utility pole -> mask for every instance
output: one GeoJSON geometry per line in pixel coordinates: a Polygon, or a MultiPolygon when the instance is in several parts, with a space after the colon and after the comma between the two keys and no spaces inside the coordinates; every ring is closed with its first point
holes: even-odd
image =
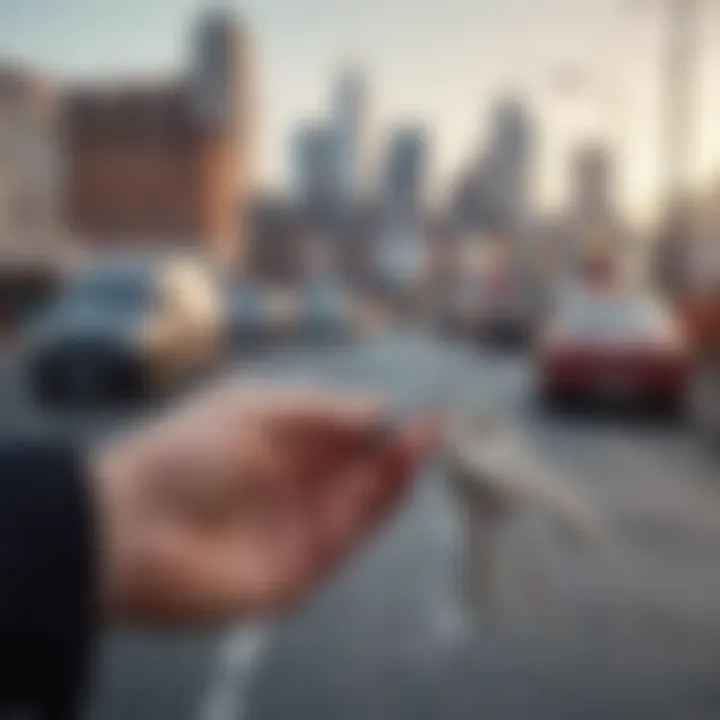
{"type": "Polygon", "coordinates": [[[700,8],[700,0],[665,0],[668,4],[668,49],[666,73],[667,121],[666,189],[671,201],[680,201],[688,194],[690,170],[693,151],[695,93],[697,65],[696,61],[700,8]]]}
{"type": "Polygon", "coordinates": [[[663,126],[662,143],[662,180],[661,201],[665,209],[655,250],[653,275],[660,288],[670,297],[677,299],[683,292],[689,280],[689,254],[695,223],[692,205],[690,176],[694,148],[697,71],[696,57],[699,40],[699,28],[703,0],[661,0],[666,32],[666,52],[662,70],[665,104],[664,110],[661,114],[663,126]]]}

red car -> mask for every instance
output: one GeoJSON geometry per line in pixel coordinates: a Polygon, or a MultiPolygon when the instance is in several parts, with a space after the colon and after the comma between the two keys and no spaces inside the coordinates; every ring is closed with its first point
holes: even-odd
{"type": "Polygon", "coordinates": [[[594,399],[612,402],[647,401],[672,411],[678,411],[683,407],[691,366],[690,353],[678,319],[659,302],[649,296],[627,295],[616,292],[577,293],[565,299],[549,323],[539,348],[539,379],[542,396],[550,404],[579,399],[594,399]]]}

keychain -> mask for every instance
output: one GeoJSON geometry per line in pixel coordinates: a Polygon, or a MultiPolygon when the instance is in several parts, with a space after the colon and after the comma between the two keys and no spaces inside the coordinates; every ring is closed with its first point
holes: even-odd
{"type": "Polygon", "coordinates": [[[602,522],[596,510],[592,509],[584,496],[542,463],[520,430],[494,413],[473,417],[456,417],[449,421],[440,465],[451,491],[459,517],[462,543],[457,575],[459,591],[463,604],[472,617],[480,621],[490,619],[520,624],[540,620],[547,622],[562,615],[561,578],[553,578],[553,564],[567,559],[567,552],[587,548],[602,537],[602,522]]]}

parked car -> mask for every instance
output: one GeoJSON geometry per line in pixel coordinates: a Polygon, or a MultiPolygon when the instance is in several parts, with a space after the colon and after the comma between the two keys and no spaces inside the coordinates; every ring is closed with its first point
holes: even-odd
{"type": "Polygon", "coordinates": [[[99,261],[71,277],[56,303],[30,329],[28,344],[28,363],[31,384],[40,400],[49,402],[92,403],[108,400],[135,399],[170,389],[211,365],[218,357],[224,342],[225,331],[222,306],[218,288],[210,273],[198,262],[176,258],[119,258],[114,256],[99,261]]]}
{"type": "Polygon", "coordinates": [[[441,311],[441,325],[443,329],[454,335],[502,346],[522,346],[531,341],[540,312],[540,299],[532,279],[507,267],[494,269],[490,272],[479,273],[461,278],[450,292],[441,311]]]}
{"type": "Polygon", "coordinates": [[[689,335],[692,341],[694,360],[690,399],[691,417],[700,437],[707,441],[713,448],[720,449],[720,284],[714,283],[703,288],[692,288],[681,301],[681,309],[689,335]]]}
{"type": "Polygon", "coordinates": [[[29,264],[6,262],[0,264],[0,340],[20,335],[22,330],[33,317],[54,301],[61,285],[62,272],[60,267],[49,263],[37,263],[29,264]]]}
{"type": "Polygon", "coordinates": [[[323,282],[318,282],[301,289],[298,300],[298,314],[296,330],[300,338],[311,341],[339,341],[349,338],[354,329],[354,307],[349,293],[343,288],[335,283],[323,282]]]}
{"type": "Polygon", "coordinates": [[[462,278],[451,287],[447,288],[439,300],[436,319],[441,333],[453,337],[468,337],[477,333],[481,308],[481,297],[479,281],[468,278],[462,278]]]}
{"type": "Polygon", "coordinates": [[[671,411],[680,411],[684,405],[691,367],[691,358],[688,345],[678,317],[658,300],[649,296],[611,291],[567,294],[551,319],[540,341],[538,352],[538,375],[542,398],[550,405],[581,399],[590,399],[613,402],[646,401],[671,411]]]}
{"type": "Polygon", "coordinates": [[[233,288],[228,292],[227,313],[228,331],[231,342],[238,347],[256,347],[264,344],[277,337],[279,330],[274,321],[271,305],[268,295],[257,283],[245,282],[238,288],[233,288]]]}
{"type": "Polygon", "coordinates": [[[540,309],[539,300],[532,278],[517,270],[508,267],[496,271],[484,278],[480,290],[481,295],[477,329],[481,338],[492,343],[516,346],[525,345],[531,341],[540,309]]]}
{"type": "Polygon", "coordinates": [[[704,354],[697,358],[693,371],[689,402],[692,421],[699,437],[715,450],[720,450],[720,359],[704,354]]]}
{"type": "Polygon", "coordinates": [[[296,291],[286,286],[280,286],[268,290],[267,301],[273,334],[277,339],[285,341],[293,339],[297,335],[300,319],[299,299],[296,291]]]}

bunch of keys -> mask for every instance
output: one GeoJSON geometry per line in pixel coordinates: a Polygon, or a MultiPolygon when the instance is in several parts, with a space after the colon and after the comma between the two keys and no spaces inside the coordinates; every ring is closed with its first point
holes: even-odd
{"type": "Polygon", "coordinates": [[[486,414],[475,417],[459,417],[452,420],[448,428],[443,455],[443,467],[460,516],[463,547],[459,567],[459,588],[463,604],[475,619],[486,620],[490,617],[519,623],[562,615],[562,599],[550,576],[553,563],[563,559],[564,550],[585,547],[601,538],[602,520],[583,495],[541,462],[520,430],[495,415],[486,414]]]}
{"type": "MultiPolygon", "coordinates": [[[[512,624],[552,619],[563,615],[561,594],[557,576],[553,581],[553,565],[567,559],[566,551],[585,548],[602,537],[602,520],[582,493],[541,462],[520,430],[495,412],[476,415],[458,415],[448,418],[443,446],[440,453],[440,471],[449,487],[459,519],[461,549],[457,570],[457,585],[462,604],[472,619],[482,622],[491,619],[512,624]]],[[[395,421],[378,430],[373,442],[382,442],[402,424],[395,421]]]]}

